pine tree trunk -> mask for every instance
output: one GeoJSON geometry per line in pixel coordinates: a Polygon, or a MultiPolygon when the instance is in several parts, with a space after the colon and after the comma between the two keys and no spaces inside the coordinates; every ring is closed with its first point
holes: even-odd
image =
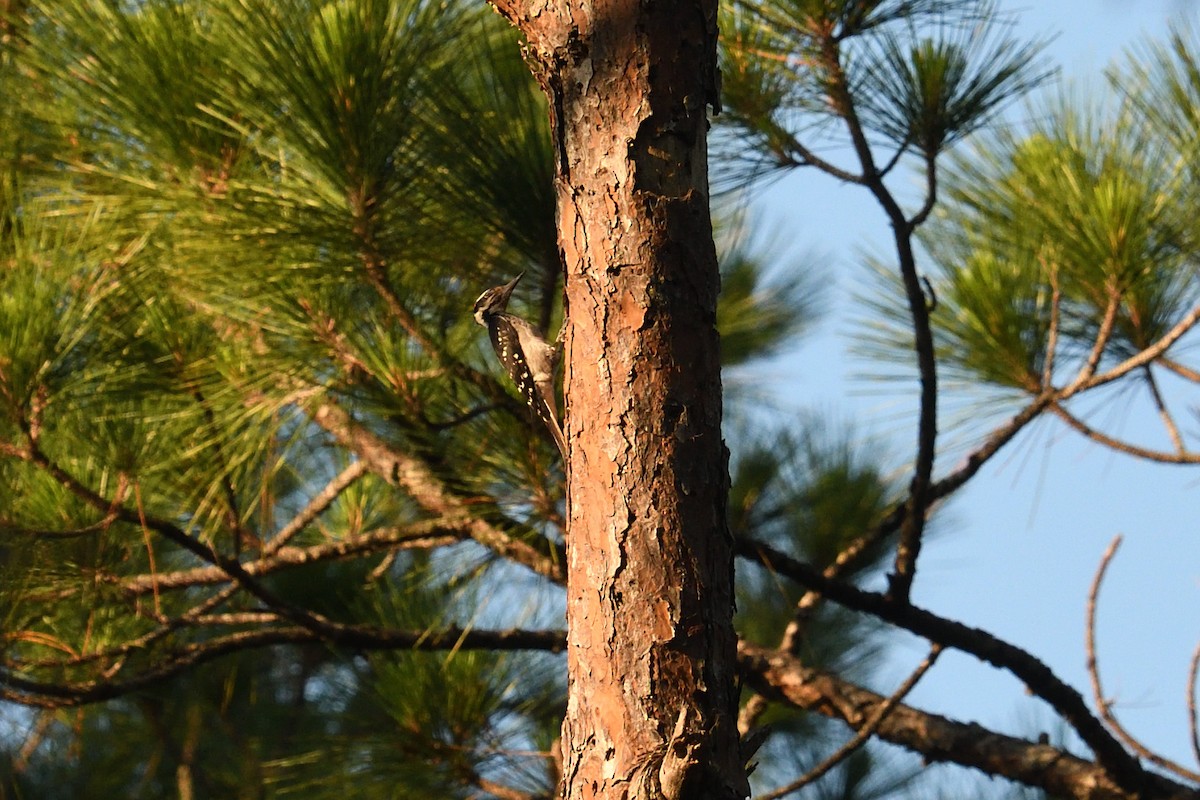
{"type": "Polygon", "coordinates": [[[715,309],[719,282],[708,203],[705,104],[715,103],[716,0],[520,0],[495,4],[528,37],[528,61],[549,97],[556,145],[559,237],[566,270],[568,435],[571,445],[568,551],[569,707],[563,728],[565,798],[734,798],[748,795],[736,732],[732,554],[726,523],[727,453],[721,438],[722,405],[715,309]]]}

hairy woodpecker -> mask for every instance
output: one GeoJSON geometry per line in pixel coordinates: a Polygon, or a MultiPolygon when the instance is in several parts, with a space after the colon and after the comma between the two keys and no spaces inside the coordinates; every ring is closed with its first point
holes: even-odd
{"type": "Polygon", "coordinates": [[[509,376],[531,408],[548,428],[565,462],[567,458],[566,442],[558,419],[555,400],[554,378],[558,355],[557,348],[547,343],[532,325],[525,320],[507,312],[507,305],[514,288],[523,276],[523,272],[508,283],[484,291],[475,302],[473,310],[476,322],[487,328],[496,355],[509,376]]]}

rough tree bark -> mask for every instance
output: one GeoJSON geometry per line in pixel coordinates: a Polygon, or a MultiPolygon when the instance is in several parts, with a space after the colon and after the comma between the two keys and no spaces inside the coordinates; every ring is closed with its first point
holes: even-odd
{"type": "Polygon", "coordinates": [[[568,437],[570,441],[568,556],[568,711],[563,730],[565,798],[730,798],[748,796],[736,729],[735,647],[731,545],[726,525],[727,453],[720,435],[722,407],[715,311],[719,280],[708,205],[706,104],[716,105],[716,0],[495,0],[495,7],[525,34],[528,62],[549,98],[556,152],[559,240],[566,271],[568,437]]]}

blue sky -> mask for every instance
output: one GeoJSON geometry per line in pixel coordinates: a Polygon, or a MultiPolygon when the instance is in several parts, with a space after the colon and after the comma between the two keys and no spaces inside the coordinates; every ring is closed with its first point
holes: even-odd
{"type": "MultiPolygon", "coordinates": [[[[1087,696],[1091,696],[1085,671],[1084,618],[1088,588],[1103,552],[1115,534],[1124,536],[1122,548],[1109,571],[1099,607],[1098,650],[1105,689],[1124,725],[1151,748],[1195,768],[1189,747],[1185,698],[1188,661],[1200,635],[1200,544],[1196,522],[1200,501],[1200,468],[1152,466],[1094,446],[1048,419],[1010,445],[943,511],[938,534],[923,550],[913,601],[946,615],[991,631],[1031,651],[1087,696]]],[[[800,350],[776,361],[769,370],[795,406],[822,409],[885,441],[897,456],[911,451],[914,382],[906,396],[870,394],[868,383],[853,376],[868,364],[848,353],[847,317],[863,254],[885,254],[888,231],[883,215],[857,190],[801,171],[774,185],[758,199],[753,219],[797,253],[819,254],[827,264],[824,274],[835,286],[828,302],[833,310],[800,350]]],[[[1017,15],[1022,36],[1056,35],[1047,53],[1061,69],[1059,80],[1104,92],[1103,68],[1140,40],[1164,37],[1169,20],[1197,16],[1194,4],[1177,0],[1065,0],[1042,4],[1001,0],[1000,8],[1017,15]]],[[[1060,729],[1050,712],[1028,696],[1016,680],[959,654],[947,653],[909,699],[918,706],[1013,733],[1060,729]]],[[[902,640],[890,669],[892,682],[874,687],[887,694],[925,655],[924,641],[902,640]]],[[[1120,400],[1104,411],[1104,418],[1128,434],[1158,422],[1120,400]]]]}

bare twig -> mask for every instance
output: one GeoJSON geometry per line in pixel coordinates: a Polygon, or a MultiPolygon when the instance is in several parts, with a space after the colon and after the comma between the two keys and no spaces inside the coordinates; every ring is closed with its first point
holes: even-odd
{"type": "Polygon", "coordinates": [[[51,711],[47,710],[39,713],[33,726],[12,763],[13,772],[20,774],[27,769],[30,760],[45,737],[46,733],[55,720],[55,714],[51,711]]]}
{"type": "Polygon", "coordinates": [[[1200,672],[1200,643],[1198,643],[1192,654],[1187,682],[1187,706],[1189,717],[1189,730],[1193,756],[1200,764],[1200,722],[1198,718],[1195,698],[1197,686],[1198,672],[1200,672]]]}
{"type": "MultiPolygon", "coordinates": [[[[894,693],[873,708],[857,730],[854,736],[826,759],[795,781],[781,788],[759,795],[759,800],[777,800],[802,788],[818,780],[839,764],[847,759],[873,736],[885,718],[911,691],[934,664],[943,649],[941,645],[935,643],[926,657],[894,693]]],[[[855,721],[847,720],[853,725],[855,721]]]]}
{"type": "Polygon", "coordinates": [[[1196,383],[1200,383],[1200,372],[1165,356],[1158,360],[1163,366],[1183,378],[1196,383]]]}
{"type": "Polygon", "coordinates": [[[264,556],[274,554],[328,508],[340,494],[367,471],[367,465],[362,460],[355,460],[330,481],[323,489],[312,497],[303,509],[270,540],[263,549],[264,556]]]}
{"type": "Polygon", "coordinates": [[[1006,670],[1023,681],[1032,693],[1046,701],[1073,728],[1096,755],[1097,759],[1119,784],[1130,791],[1139,791],[1147,777],[1141,766],[1092,712],[1078,691],[1062,680],[1044,663],[1028,652],[983,630],[971,627],[912,605],[895,601],[886,595],[862,590],[850,584],[827,579],[813,566],[767,546],[744,537],[736,537],[735,550],[738,555],[752,559],[821,593],[842,606],[871,615],[937,643],[968,653],[998,668],[1006,670]]]}
{"type": "Polygon", "coordinates": [[[864,180],[862,175],[849,172],[818,156],[793,137],[788,144],[789,148],[799,160],[797,164],[801,166],[812,166],[825,173],[846,183],[863,184],[864,180]]]}
{"type": "MultiPolygon", "coordinates": [[[[282,547],[266,556],[243,564],[246,573],[257,577],[285,568],[373,553],[383,550],[439,547],[461,541],[467,537],[468,522],[466,518],[436,518],[400,526],[377,529],[357,536],[307,547],[282,547]]],[[[173,590],[220,583],[230,580],[229,575],[219,568],[209,566],[166,573],[136,575],[119,581],[122,591],[132,595],[144,594],[155,585],[161,590],[173,590]]]]}
{"type": "MultiPolygon", "coordinates": [[[[930,760],[952,762],[1043,789],[1052,796],[1082,800],[1132,800],[1153,797],[1163,800],[1195,800],[1195,789],[1158,775],[1143,773],[1137,790],[1124,789],[1102,764],[1093,763],[1052,746],[1007,736],[971,723],[962,723],[900,703],[878,724],[877,737],[906,748],[930,760]]],[[[749,685],[775,701],[845,721],[859,719],[886,699],[835,675],[802,665],[796,657],[744,642],[738,642],[739,671],[749,685]]]]}
{"type": "MultiPolygon", "coordinates": [[[[295,626],[238,632],[186,646],[156,661],[146,672],[124,681],[86,681],[51,683],[31,680],[12,673],[9,669],[0,670],[0,699],[42,708],[73,707],[115,698],[155,685],[195,666],[236,652],[281,644],[298,644],[322,641],[327,638],[305,627],[295,626]]],[[[370,650],[416,649],[425,651],[472,650],[528,650],[559,652],[565,647],[565,635],[562,631],[513,629],[501,630],[451,628],[439,631],[417,631],[374,628],[360,626],[349,644],[359,649],[370,650]]]]}
{"type": "Polygon", "coordinates": [[[1147,384],[1155,406],[1177,453],[1182,454],[1186,452],[1186,448],[1178,428],[1170,412],[1167,408],[1151,369],[1151,365],[1147,364],[1143,368],[1147,384]]]}
{"type": "Polygon", "coordinates": [[[1051,305],[1046,347],[1046,353],[1044,359],[1041,392],[1051,391],[1053,386],[1053,374],[1055,363],[1059,330],[1061,310],[1061,291],[1058,279],[1057,265],[1052,266],[1045,263],[1044,259],[1040,259],[1043,267],[1046,271],[1051,288],[1051,305]]]}
{"type": "Polygon", "coordinates": [[[984,442],[967,456],[961,465],[933,485],[930,490],[931,500],[941,499],[953,493],[971,479],[987,461],[1054,402],[1055,396],[1051,391],[1037,396],[1006,423],[992,432],[984,442]]]}
{"type": "Polygon", "coordinates": [[[1120,303],[1120,293],[1110,288],[1108,302],[1092,348],[1086,361],[1071,386],[1082,385],[1094,376],[1104,351],[1111,337],[1120,303]]]}
{"type": "Polygon", "coordinates": [[[1050,407],[1053,412],[1069,426],[1086,437],[1113,450],[1154,462],[1170,464],[1200,464],[1200,453],[1186,452],[1168,452],[1147,448],[1115,438],[1095,429],[1068,411],[1059,402],[1053,402],[1050,407]]]}
{"type": "Polygon", "coordinates": [[[371,471],[392,485],[404,488],[417,503],[428,511],[439,515],[468,518],[467,524],[472,538],[501,555],[527,567],[536,573],[559,583],[565,582],[564,566],[565,555],[561,547],[515,521],[503,520],[498,513],[478,513],[478,507],[469,509],[467,500],[457,495],[420,459],[390,446],[367,428],[356,423],[347,411],[327,400],[313,410],[313,420],[363,461],[371,471]]]}
{"type": "MultiPolygon", "coordinates": [[[[884,526],[880,525],[857,537],[839,552],[832,563],[826,566],[822,572],[823,577],[832,580],[855,568],[872,546],[880,542],[889,533],[884,526]]],[[[778,647],[781,651],[796,654],[807,625],[823,598],[819,591],[808,588],[797,602],[794,615],[786,627],[778,647]]],[[[744,736],[753,728],[769,703],[759,694],[749,699],[739,712],[738,725],[739,732],[744,736]]]]}
{"type": "Polygon", "coordinates": [[[1099,592],[1107,570],[1121,543],[1122,537],[1118,535],[1113,538],[1103,555],[1092,582],[1088,596],[1085,632],[1086,664],[1094,700],[1101,718],[1120,739],[1137,754],[1154,764],[1186,780],[1200,782],[1200,774],[1158,754],[1149,749],[1127,731],[1117,719],[1112,710],[1113,702],[1104,697],[1099,671],[1096,645],[1095,626],[1099,592]]]}
{"type": "Polygon", "coordinates": [[[1200,322],[1200,304],[1198,304],[1171,329],[1153,344],[1103,373],[1091,377],[1081,383],[1077,381],[1061,391],[1059,399],[1064,400],[1077,393],[1118,379],[1133,370],[1158,359],[1177,341],[1200,322]]]}

